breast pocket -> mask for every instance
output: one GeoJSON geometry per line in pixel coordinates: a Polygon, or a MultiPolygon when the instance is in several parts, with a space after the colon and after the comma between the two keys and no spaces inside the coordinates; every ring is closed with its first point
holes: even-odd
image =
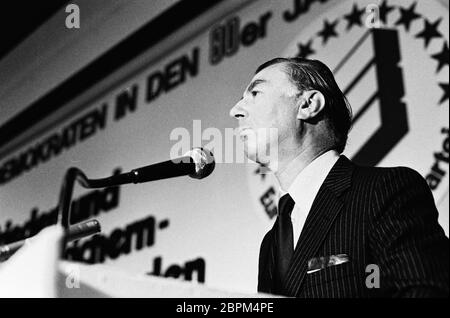
{"type": "Polygon", "coordinates": [[[320,270],[306,275],[306,284],[310,286],[315,286],[317,285],[330,283],[344,280],[349,277],[357,275],[356,268],[355,264],[350,261],[342,264],[337,265],[329,266],[320,270]]]}

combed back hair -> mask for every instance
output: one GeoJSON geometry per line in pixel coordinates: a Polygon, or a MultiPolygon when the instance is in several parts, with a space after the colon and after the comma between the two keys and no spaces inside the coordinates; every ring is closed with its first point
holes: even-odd
{"type": "Polygon", "coordinates": [[[285,65],[285,70],[290,79],[297,88],[300,94],[309,90],[316,90],[321,92],[325,98],[325,106],[323,112],[323,118],[327,120],[331,129],[334,133],[335,141],[335,149],[341,154],[344,150],[347,142],[348,134],[350,130],[352,121],[352,113],[350,105],[342,92],[336,82],[332,72],[325,64],[317,60],[308,59],[295,57],[296,58],[275,58],[264,63],[257,68],[255,74],[272,65],[282,63],[285,65]]]}

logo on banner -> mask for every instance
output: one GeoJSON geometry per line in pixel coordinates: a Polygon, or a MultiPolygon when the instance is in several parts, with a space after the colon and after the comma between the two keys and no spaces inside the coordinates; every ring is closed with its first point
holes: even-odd
{"type": "MultiPolygon", "coordinates": [[[[448,214],[448,207],[439,204],[448,196],[449,152],[448,108],[449,100],[449,89],[448,10],[437,1],[430,1],[425,8],[417,1],[383,0],[374,11],[371,1],[341,1],[306,26],[300,25],[301,19],[296,20],[286,10],[284,18],[289,22],[288,26],[302,30],[281,55],[288,57],[295,56],[321,60],[332,70],[341,89],[349,100],[353,111],[353,126],[344,154],[358,164],[369,166],[408,166],[420,172],[429,184],[440,212],[448,214]]],[[[278,185],[273,175],[261,174],[254,170],[250,179],[254,193],[257,197],[258,209],[267,221],[275,220],[278,195],[278,185]]]]}

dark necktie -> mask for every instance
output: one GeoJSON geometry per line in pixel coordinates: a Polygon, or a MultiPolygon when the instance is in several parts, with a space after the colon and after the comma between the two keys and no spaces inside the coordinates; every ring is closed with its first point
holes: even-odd
{"type": "Polygon", "coordinates": [[[286,274],[294,251],[293,242],[293,231],[291,219],[291,213],[295,204],[295,202],[289,194],[286,194],[280,198],[278,216],[278,231],[277,250],[275,282],[278,293],[281,293],[284,279],[286,274]]]}

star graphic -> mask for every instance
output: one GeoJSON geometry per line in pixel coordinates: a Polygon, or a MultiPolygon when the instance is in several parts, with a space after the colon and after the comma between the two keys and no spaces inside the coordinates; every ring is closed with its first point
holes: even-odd
{"type": "Polygon", "coordinates": [[[384,0],[382,4],[379,8],[380,19],[385,25],[387,22],[387,16],[390,12],[390,11],[394,10],[394,6],[388,6],[387,1],[388,0],[384,0]]]}
{"type": "Polygon", "coordinates": [[[305,45],[301,43],[298,44],[299,51],[297,55],[297,57],[306,58],[310,55],[317,53],[311,48],[312,42],[312,40],[311,40],[305,44],[305,45]]]}
{"type": "Polygon", "coordinates": [[[438,20],[433,23],[431,23],[427,20],[425,20],[424,30],[417,34],[415,38],[423,38],[425,41],[425,48],[427,48],[430,41],[434,38],[438,38],[442,36],[442,34],[438,31],[438,27],[440,23],[442,20],[442,18],[439,18],[438,20]]]}
{"type": "Polygon", "coordinates": [[[346,30],[348,30],[352,28],[354,24],[355,25],[362,26],[362,23],[361,18],[365,11],[365,9],[363,9],[359,10],[356,4],[354,2],[352,12],[344,16],[344,17],[347,21],[348,22],[346,30]]]}
{"type": "Polygon", "coordinates": [[[337,25],[339,21],[337,20],[331,23],[326,20],[324,22],[324,29],[317,34],[322,37],[322,44],[325,44],[328,40],[329,38],[333,37],[337,37],[338,35],[336,32],[335,28],[337,25]]]}
{"type": "Polygon", "coordinates": [[[399,20],[394,24],[397,25],[403,25],[408,32],[412,21],[421,17],[421,15],[415,12],[415,8],[418,2],[414,2],[408,9],[403,9],[405,8],[400,7],[400,12],[401,16],[399,20]]]}
{"type": "Polygon", "coordinates": [[[439,103],[440,104],[442,104],[445,100],[449,99],[449,83],[439,83],[439,85],[444,92],[444,94],[441,99],[439,103]]]}
{"type": "Polygon", "coordinates": [[[432,56],[433,59],[437,60],[439,64],[436,72],[438,73],[441,69],[443,67],[446,65],[449,65],[449,50],[448,46],[446,42],[445,41],[441,52],[437,53],[433,55],[432,56]]]}

